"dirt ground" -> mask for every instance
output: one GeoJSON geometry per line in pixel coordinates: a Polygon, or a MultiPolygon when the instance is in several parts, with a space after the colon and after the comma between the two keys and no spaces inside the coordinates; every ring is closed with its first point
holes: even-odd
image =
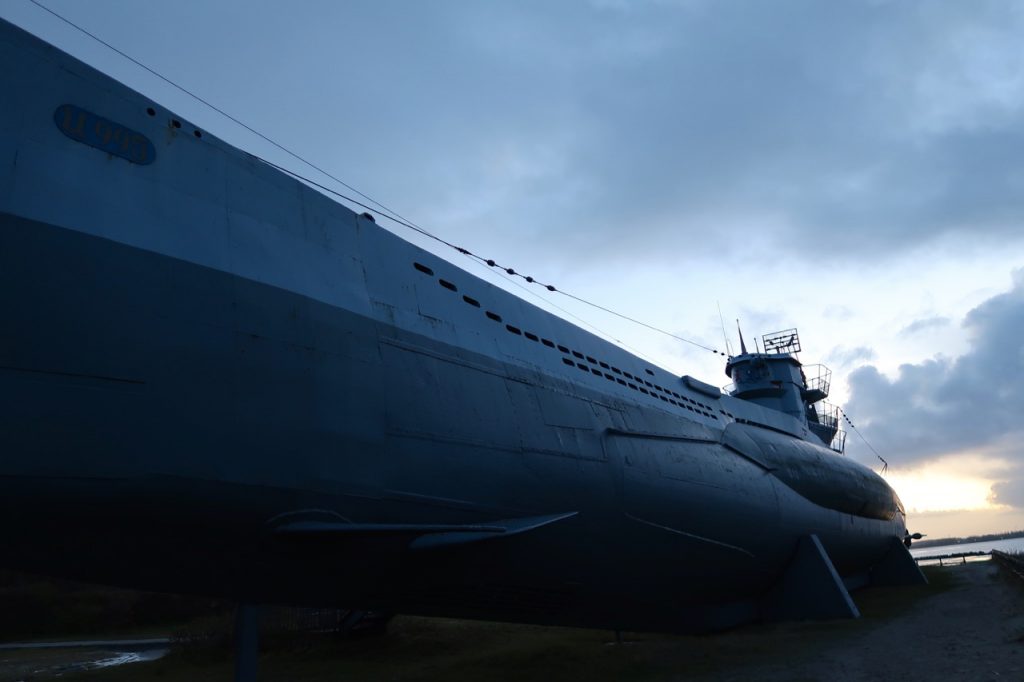
{"type": "Polygon", "coordinates": [[[789,660],[762,662],[727,671],[720,671],[696,679],[717,680],[763,680],[767,681],[826,680],[837,682],[872,682],[882,680],[906,682],[945,680],[1024,680],[1024,585],[1015,584],[992,560],[945,568],[955,579],[952,589],[932,594],[918,601],[907,612],[888,621],[843,637],[810,637],[806,649],[789,660]]]}
{"type": "MultiPolygon", "coordinates": [[[[831,681],[844,682],[967,680],[1024,680],[1024,585],[989,561],[926,570],[932,584],[913,588],[868,588],[853,595],[864,617],[854,620],[755,625],[720,634],[693,637],[629,633],[618,643],[611,632],[408,617],[395,618],[386,636],[360,640],[306,639],[295,642],[269,642],[261,657],[259,681],[337,682],[352,680],[452,681],[465,680],[577,680],[589,682],[635,680],[666,682],[752,681],[787,682],[831,681]]],[[[199,648],[177,650],[159,661],[74,673],[61,661],[35,659],[38,654],[24,652],[24,660],[0,660],[0,681],[59,679],[204,682],[231,679],[231,658],[227,648],[199,648]]]]}

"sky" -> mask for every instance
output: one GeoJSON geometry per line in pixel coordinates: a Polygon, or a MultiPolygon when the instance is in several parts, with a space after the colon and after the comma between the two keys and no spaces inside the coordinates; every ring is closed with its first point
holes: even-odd
{"type": "MultiPolygon", "coordinates": [[[[690,344],[522,282],[513,285],[489,269],[383,219],[380,224],[456,263],[623,345],[671,371],[725,386],[723,358],[700,347],[736,350],[736,319],[748,341],[780,329],[799,328],[804,363],[825,363],[833,370],[832,401],[843,405],[853,424],[845,455],[881,471],[875,451],[889,463],[885,475],[908,507],[910,529],[935,537],[1024,529],[1024,43],[1024,6],[1017,2],[748,0],[401,1],[279,2],[180,0],[171,4],[113,0],[39,0],[42,4],[430,232],[573,294],[701,345],[690,344]]],[[[28,0],[0,0],[0,16],[33,32],[233,144],[350,194],[317,171],[70,27],[28,0]]]]}

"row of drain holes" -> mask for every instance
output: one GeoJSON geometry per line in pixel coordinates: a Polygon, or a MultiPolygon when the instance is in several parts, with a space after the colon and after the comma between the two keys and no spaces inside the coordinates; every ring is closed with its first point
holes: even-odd
{"type": "MultiPolygon", "coordinates": [[[[172,127],[176,129],[180,129],[182,127],[182,123],[176,119],[171,119],[170,123],[172,127]]],[[[152,117],[155,117],[157,111],[152,107],[148,107],[146,110],[147,114],[152,117]]],[[[198,129],[194,129],[193,133],[196,138],[202,138],[202,132],[198,129]]]]}
{"type": "MultiPolygon", "coordinates": [[[[524,331],[510,324],[506,324],[506,330],[514,335],[524,336],[531,341],[538,342],[549,348],[556,348],[563,353],[591,363],[590,365],[563,356],[562,361],[566,365],[576,367],[582,371],[598,376],[602,376],[608,380],[657,398],[663,401],[717,420],[711,407],[670,390],[661,387],[580,352],[538,336],[528,331],[524,331]],[[613,373],[605,372],[591,365],[597,365],[613,373]],[[686,402],[703,409],[696,409],[686,402]]],[[[434,276],[433,269],[414,261],[414,268],[425,275],[434,276]]],[[[457,285],[438,277],[439,285],[453,292],[458,292],[457,285]]],[[[503,323],[503,317],[491,311],[485,311],[485,315],[494,322],[503,323]]],[[[470,296],[462,295],[463,301],[480,309],[481,304],[470,296]]],[[[645,368],[645,372],[654,377],[650,369],[645,368]]]]}
{"type": "MultiPolygon", "coordinates": [[[[711,410],[711,407],[654,384],[576,351],[542,338],[530,332],[525,332],[510,324],[506,324],[506,328],[509,332],[523,336],[535,342],[539,342],[548,347],[555,348],[564,353],[572,355],[620,375],[624,376],[631,381],[627,381],[580,362],[575,362],[568,358],[562,358],[563,363],[569,366],[575,366],[581,370],[599,376],[604,376],[607,380],[616,382],[631,389],[659,398],[663,401],[715,419],[715,415],[704,410],[711,410]],[[687,401],[703,409],[695,409],[682,401],[687,401]],[[642,383],[652,390],[648,390],[631,382],[642,383]],[[674,396],[675,400],[666,396],[674,396]]],[[[418,271],[434,277],[433,270],[424,265],[414,262],[414,266],[418,271]]],[[[458,291],[456,284],[438,278],[440,285],[454,292],[458,291]]],[[[490,311],[484,311],[487,317],[499,323],[503,321],[500,315],[490,311]]],[[[479,302],[469,296],[463,295],[463,301],[476,307],[481,307],[479,302]]],[[[170,125],[179,130],[183,125],[176,119],[172,119],[170,125]]],[[[156,110],[149,106],[146,111],[151,118],[156,115],[156,110]]],[[[193,132],[195,137],[202,138],[202,132],[196,128],[193,132]]],[[[645,368],[645,372],[654,377],[654,373],[649,369],[645,368]]]]}

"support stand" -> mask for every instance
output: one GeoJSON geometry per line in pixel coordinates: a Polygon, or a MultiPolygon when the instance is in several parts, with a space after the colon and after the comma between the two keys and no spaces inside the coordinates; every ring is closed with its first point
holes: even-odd
{"type": "Polygon", "coordinates": [[[256,682],[257,676],[259,623],[259,607],[251,604],[239,604],[236,610],[234,632],[234,646],[235,650],[234,665],[234,682],[256,682]]]}
{"type": "Polygon", "coordinates": [[[904,544],[897,538],[893,538],[892,545],[885,557],[871,570],[870,579],[870,584],[874,586],[892,586],[927,585],[928,581],[904,544]]]}
{"type": "Polygon", "coordinates": [[[762,612],[765,620],[821,620],[843,618],[859,618],[860,614],[817,536],[813,534],[800,538],[794,557],[776,587],[771,591],[762,604],[762,612]]]}

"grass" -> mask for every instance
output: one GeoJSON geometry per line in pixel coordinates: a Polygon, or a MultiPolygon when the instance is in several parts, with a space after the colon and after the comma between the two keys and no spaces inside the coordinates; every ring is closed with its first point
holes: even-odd
{"type": "MultiPolygon", "coordinates": [[[[615,643],[612,632],[400,616],[391,623],[387,636],[343,641],[329,636],[278,636],[265,643],[260,661],[260,681],[325,682],[339,680],[392,680],[406,682],[432,681],[553,679],[575,681],[684,679],[761,664],[778,665],[796,664],[815,649],[869,630],[906,612],[922,599],[956,587],[955,569],[926,567],[929,586],[902,588],[867,588],[854,595],[863,616],[857,621],[803,622],[754,625],[719,634],[703,636],[679,636],[656,634],[628,634],[623,643],[615,643]]],[[[202,682],[231,679],[232,662],[229,648],[223,642],[216,645],[193,645],[179,649],[157,662],[131,665],[120,669],[66,675],[62,678],[77,682],[102,680],[125,681],[202,682]]]]}
{"type": "Polygon", "coordinates": [[[0,571],[0,641],[41,641],[92,637],[101,628],[107,638],[135,638],[165,635],[179,626],[199,618],[231,613],[231,605],[217,600],[126,590],[52,578],[33,576],[10,571],[0,571]]]}
{"type": "Polygon", "coordinates": [[[889,620],[905,612],[921,599],[955,588],[958,583],[956,576],[956,567],[925,566],[921,569],[929,581],[929,585],[904,587],[885,587],[869,588],[854,594],[854,598],[864,618],[875,620],[889,620]]]}

